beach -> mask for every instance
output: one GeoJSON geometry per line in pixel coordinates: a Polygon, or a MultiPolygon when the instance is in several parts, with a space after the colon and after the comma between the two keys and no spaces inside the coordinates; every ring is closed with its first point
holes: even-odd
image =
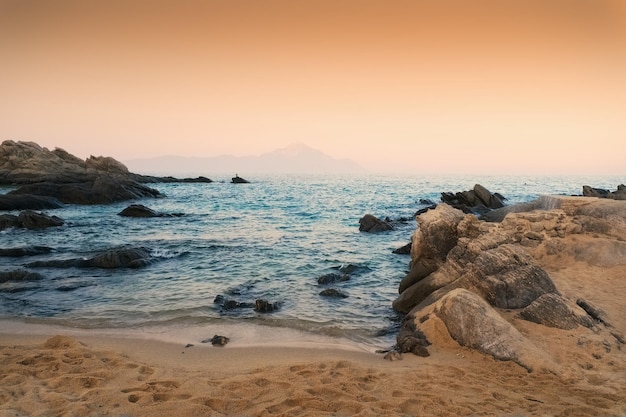
{"type": "MultiPolygon", "coordinates": [[[[202,323],[195,327],[172,324],[168,331],[147,328],[99,329],[54,325],[45,320],[4,319],[0,324],[0,415],[10,417],[35,416],[135,417],[146,416],[381,416],[590,416],[626,416],[626,329],[624,297],[626,293],[623,220],[610,214],[611,228],[594,217],[584,218],[585,233],[571,233],[558,238],[558,251],[548,244],[527,248],[565,298],[586,300],[599,309],[594,326],[560,329],[522,320],[515,309],[501,309],[497,311],[537,348],[526,354],[523,363],[500,360],[456,342],[438,318],[423,322],[429,340],[428,357],[396,353],[395,360],[385,360],[373,345],[344,337],[333,337],[270,326],[248,326],[239,321],[232,327],[202,323]],[[232,341],[221,348],[201,341],[213,332],[227,332],[232,341]]],[[[621,213],[621,203],[574,199],[566,199],[559,217],[568,222],[566,213],[583,206],[606,213],[621,213]]]]}
{"type": "Polygon", "coordinates": [[[550,353],[558,366],[555,370],[537,369],[531,372],[510,361],[500,361],[458,345],[443,331],[429,348],[430,356],[425,358],[406,353],[397,361],[384,360],[383,355],[339,343],[315,344],[313,348],[302,346],[266,346],[249,343],[239,347],[236,341],[221,348],[201,343],[188,347],[183,343],[165,342],[151,339],[99,334],[95,331],[74,332],[71,337],[54,334],[57,328],[22,326],[20,331],[0,331],[0,415],[5,416],[267,416],[271,415],[344,416],[414,415],[425,416],[530,416],[624,416],[626,412],[626,351],[611,335],[625,332],[623,295],[626,290],[623,278],[626,270],[623,265],[599,267],[580,262],[548,263],[543,263],[563,293],[575,292],[602,305],[616,327],[591,330],[581,327],[566,331],[517,320],[521,333],[532,333],[536,344],[550,353]]]}

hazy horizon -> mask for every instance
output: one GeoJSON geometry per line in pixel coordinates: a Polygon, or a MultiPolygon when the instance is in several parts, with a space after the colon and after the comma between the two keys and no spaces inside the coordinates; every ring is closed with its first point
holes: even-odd
{"type": "Polygon", "coordinates": [[[80,157],[103,154],[122,161],[170,155],[202,157],[260,155],[299,141],[336,159],[350,159],[372,172],[512,174],[626,174],[623,159],[626,125],[626,4],[621,0],[432,1],[314,0],[217,1],[113,0],[101,3],[76,0],[0,0],[0,92],[0,139],[32,141],[49,148],[60,147],[80,157]]]}

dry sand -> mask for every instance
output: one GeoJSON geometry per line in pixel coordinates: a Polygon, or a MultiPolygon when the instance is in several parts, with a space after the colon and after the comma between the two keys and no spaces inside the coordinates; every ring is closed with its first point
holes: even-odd
{"type": "MultiPolygon", "coordinates": [[[[531,373],[511,362],[502,362],[459,346],[443,331],[439,332],[427,358],[405,354],[402,360],[391,362],[374,353],[339,348],[332,345],[314,348],[253,346],[239,347],[232,343],[222,348],[203,345],[185,348],[183,344],[84,333],[57,337],[53,328],[49,334],[10,331],[0,326],[0,416],[203,416],[328,415],[393,416],[626,416],[626,347],[613,334],[626,334],[626,262],[621,252],[602,261],[594,251],[606,236],[576,235],[564,241],[572,250],[553,255],[535,254],[564,296],[572,299],[583,298],[602,308],[614,327],[597,326],[594,330],[583,328],[565,331],[541,326],[515,318],[515,312],[501,311],[521,332],[552,357],[559,368],[556,372],[538,370],[531,373]]],[[[614,248],[623,247],[623,236],[611,241],[614,248]]]]}

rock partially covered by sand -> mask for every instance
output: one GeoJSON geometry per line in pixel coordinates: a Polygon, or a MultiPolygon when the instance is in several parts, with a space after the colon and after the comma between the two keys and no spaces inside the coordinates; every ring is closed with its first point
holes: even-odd
{"type": "Polygon", "coordinates": [[[487,223],[444,204],[417,217],[418,227],[413,237],[411,270],[400,284],[400,295],[392,304],[396,310],[407,313],[398,340],[399,345],[412,333],[423,334],[436,345],[437,335],[433,333],[433,328],[441,329],[460,345],[476,349],[499,359],[511,360],[530,370],[537,366],[554,369],[551,359],[543,350],[553,352],[551,345],[538,350],[532,341],[532,334],[521,335],[517,328],[522,320],[557,329],[568,330],[593,327],[597,334],[599,326],[609,327],[606,317],[600,320],[574,302],[578,294],[561,294],[544,265],[558,271],[573,262],[584,262],[590,266],[626,266],[626,205],[615,201],[552,197],[527,205],[530,211],[508,212],[500,223],[487,223]],[[432,325],[434,319],[439,320],[440,326],[432,325]],[[485,339],[476,339],[481,334],[485,339]]]}

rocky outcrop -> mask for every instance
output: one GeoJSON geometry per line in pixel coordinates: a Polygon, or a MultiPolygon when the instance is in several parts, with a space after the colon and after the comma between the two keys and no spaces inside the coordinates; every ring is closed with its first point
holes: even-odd
{"type": "Polygon", "coordinates": [[[44,182],[25,185],[7,194],[8,196],[15,195],[42,196],[53,198],[65,204],[80,204],[85,205],[100,204],[104,204],[135,199],[148,198],[146,197],[154,198],[162,196],[160,192],[137,182],[121,177],[115,177],[101,176],[90,182],[60,183],[44,182]]]}
{"type": "Polygon", "coordinates": [[[441,201],[466,213],[482,214],[494,209],[504,207],[505,197],[498,193],[492,193],[483,186],[479,184],[475,184],[474,188],[471,190],[453,193],[451,192],[441,192],[441,201]]]}
{"type": "Polygon", "coordinates": [[[622,184],[617,186],[617,191],[611,191],[604,189],[596,188],[586,185],[583,186],[583,196],[588,197],[606,198],[610,199],[621,200],[626,200],[626,185],[622,184]]]}
{"type": "Polygon", "coordinates": [[[92,156],[83,161],[64,150],[57,148],[51,151],[32,142],[17,142],[6,140],[0,146],[0,184],[21,185],[18,189],[0,197],[0,210],[58,208],[60,203],[71,204],[102,204],[135,199],[161,197],[161,192],[147,186],[143,183],[158,182],[212,182],[209,178],[202,177],[179,180],[172,177],[160,177],[146,176],[130,173],[123,164],[110,157],[92,156]]]}
{"type": "MultiPolygon", "coordinates": [[[[626,206],[617,202],[551,197],[527,205],[528,211],[508,212],[499,223],[486,222],[444,204],[417,216],[418,227],[412,238],[411,269],[399,285],[400,296],[392,303],[395,310],[406,314],[398,339],[399,350],[407,352],[406,341],[412,338],[431,340],[435,328],[446,333],[457,343],[503,360],[511,360],[530,370],[542,367],[553,369],[552,360],[516,329],[515,320],[523,320],[554,328],[568,330],[581,326],[592,327],[600,323],[607,326],[606,318],[594,317],[595,308],[587,308],[560,294],[551,278],[538,261],[548,256],[568,256],[575,260],[609,266],[626,260],[626,245],[621,238],[626,230],[626,206]],[[580,247],[574,238],[564,246],[562,239],[585,232],[596,236],[600,233],[614,240],[598,239],[598,244],[610,255],[600,255],[581,239],[580,247]]],[[[414,339],[409,347],[415,346],[414,339]]]]}
{"type": "Polygon", "coordinates": [[[370,214],[365,214],[359,221],[359,229],[361,232],[374,233],[382,232],[394,229],[393,228],[392,225],[370,214]]]}
{"type": "Polygon", "coordinates": [[[9,214],[0,215],[0,230],[1,230],[11,227],[33,229],[42,229],[50,227],[56,227],[61,226],[65,223],[62,219],[56,216],[49,216],[45,214],[35,212],[30,210],[26,210],[17,215],[17,216],[9,214]]]}

